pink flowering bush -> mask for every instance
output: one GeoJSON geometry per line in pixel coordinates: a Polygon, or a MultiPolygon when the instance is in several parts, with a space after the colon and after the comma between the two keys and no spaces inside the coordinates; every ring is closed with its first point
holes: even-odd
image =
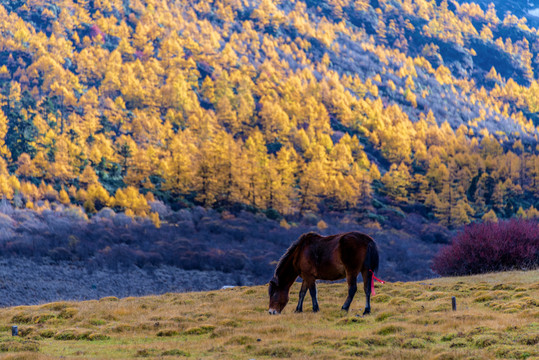
{"type": "Polygon", "coordinates": [[[432,268],[436,272],[441,275],[463,275],[515,269],[531,269],[539,266],[539,222],[532,220],[512,219],[506,221],[477,223],[468,225],[455,237],[450,245],[442,249],[434,258],[432,268]]]}

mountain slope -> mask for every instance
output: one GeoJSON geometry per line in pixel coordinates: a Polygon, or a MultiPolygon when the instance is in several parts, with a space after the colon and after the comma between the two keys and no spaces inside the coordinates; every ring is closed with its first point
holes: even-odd
{"type": "Polygon", "coordinates": [[[118,188],[129,186],[145,193],[149,190],[169,203],[183,198],[206,205],[242,203],[262,208],[274,208],[283,214],[317,208],[321,200],[337,210],[368,203],[379,170],[390,174],[376,190],[398,201],[423,204],[430,191],[441,197],[444,184],[426,173],[439,170],[438,159],[449,167],[451,179],[463,168],[466,186],[456,197],[469,215],[481,216],[491,208],[504,217],[516,212],[515,204],[494,204],[490,188],[480,201],[471,191],[486,173],[501,187],[509,180],[525,191],[533,188],[536,134],[534,123],[536,110],[537,33],[515,18],[498,19],[492,8],[485,12],[474,6],[418,2],[317,2],[273,3],[268,1],[243,3],[169,2],[165,3],[104,1],[66,2],[32,1],[4,2],[2,92],[6,99],[3,106],[4,195],[10,199],[19,191],[18,205],[31,206],[48,192],[50,199],[65,203],[84,204],[89,214],[106,205],[148,216],[143,198],[136,205],[113,196],[118,188]],[[504,170],[489,165],[488,156],[497,157],[497,162],[511,161],[515,154],[521,159],[519,176],[491,175],[504,170]],[[515,143],[512,155],[497,149],[497,142],[515,143]],[[37,190],[29,184],[43,180],[54,188],[37,190]],[[456,160],[461,153],[479,163],[479,170],[468,161],[456,160]],[[486,203],[467,211],[469,201],[486,203]],[[426,187],[416,199],[417,187],[426,187]],[[8,179],[7,169],[18,177],[8,179]]]}

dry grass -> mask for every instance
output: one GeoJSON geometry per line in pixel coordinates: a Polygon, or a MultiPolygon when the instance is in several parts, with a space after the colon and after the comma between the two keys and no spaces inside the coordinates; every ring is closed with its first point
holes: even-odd
{"type": "MultiPolygon", "coordinates": [[[[436,279],[411,283],[394,283],[377,286],[377,295],[373,300],[373,314],[367,317],[360,317],[365,298],[359,292],[348,314],[341,312],[340,307],[345,298],[346,284],[320,284],[319,289],[320,312],[315,314],[308,310],[302,314],[293,314],[300,284],[294,284],[290,303],[281,316],[268,316],[266,286],[244,287],[201,293],[167,294],[160,296],[118,299],[111,297],[97,301],[53,303],[39,306],[22,306],[3,309],[0,315],[0,352],[8,359],[45,359],[62,357],[66,359],[176,358],[233,359],[293,358],[298,359],[349,359],[358,358],[423,359],[480,359],[505,358],[524,359],[539,358],[539,271],[512,272],[469,277],[436,279]],[[11,338],[11,325],[19,325],[21,337],[11,338]],[[451,296],[457,296],[457,312],[451,311],[451,296]]],[[[310,302],[306,301],[305,309],[309,309],[310,302]]]]}

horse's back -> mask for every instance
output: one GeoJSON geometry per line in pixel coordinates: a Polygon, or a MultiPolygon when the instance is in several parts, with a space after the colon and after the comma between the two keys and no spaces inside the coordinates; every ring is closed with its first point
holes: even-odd
{"type": "Polygon", "coordinates": [[[346,273],[346,269],[340,260],[340,245],[338,239],[335,235],[329,236],[321,236],[316,234],[306,241],[303,248],[303,256],[299,256],[300,268],[302,272],[311,274],[315,278],[326,280],[335,280],[342,279],[346,273]]]}
{"type": "Polygon", "coordinates": [[[373,239],[367,235],[359,232],[350,232],[327,236],[322,236],[313,233],[305,234],[301,243],[299,256],[296,257],[296,267],[299,271],[302,277],[308,276],[325,280],[336,280],[344,278],[347,273],[360,272],[363,268],[364,262],[367,256],[370,243],[373,243],[373,239]]]}

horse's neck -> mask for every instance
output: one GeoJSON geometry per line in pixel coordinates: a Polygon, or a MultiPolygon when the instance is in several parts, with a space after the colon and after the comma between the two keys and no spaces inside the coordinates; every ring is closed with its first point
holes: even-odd
{"type": "Polygon", "coordinates": [[[288,288],[291,286],[299,275],[298,271],[295,268],[293,261],[294,256],[290,256],[284,262],[280,264],[279,268],[276,271],[276,275],[279,281],[279,285],[288,288]]]}

